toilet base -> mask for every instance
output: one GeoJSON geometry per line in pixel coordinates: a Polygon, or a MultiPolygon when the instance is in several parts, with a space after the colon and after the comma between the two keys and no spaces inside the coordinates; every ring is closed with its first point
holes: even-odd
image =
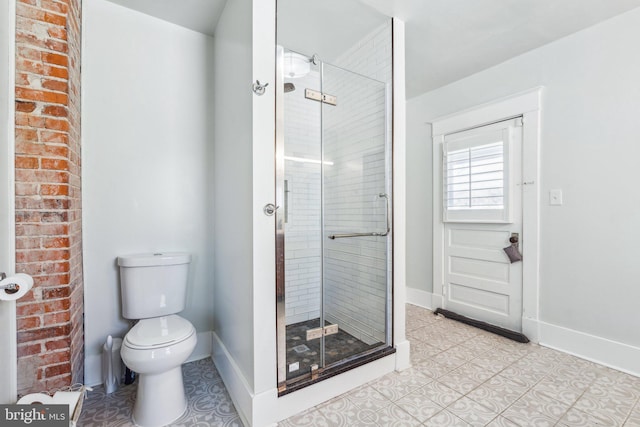
{"type": "Polygon", "coordinates": [[[143,427],[160,427],[171,423],[183,415],[187,407],[187,401],[185,395],[181,365],[170,370],[160,374],[138,374],[138,385],[135,404],[133,410],[133,420],[136,425],[143,427]]]}

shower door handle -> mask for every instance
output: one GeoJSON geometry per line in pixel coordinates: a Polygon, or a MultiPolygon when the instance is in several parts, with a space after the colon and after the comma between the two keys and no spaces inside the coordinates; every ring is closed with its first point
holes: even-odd
{"type": "Polygon", "coordinates": [[[340,238],[363,237],[383,237],[388,235],[390,231],[390,225],[389,202],[389,196],[385,193],[379,193],[377,197],[385,199],[385,218],[386,230],[382,232],[363,232],[336,234],[332,234],[328,236],[329,239],[334,240],[340,238]]]}

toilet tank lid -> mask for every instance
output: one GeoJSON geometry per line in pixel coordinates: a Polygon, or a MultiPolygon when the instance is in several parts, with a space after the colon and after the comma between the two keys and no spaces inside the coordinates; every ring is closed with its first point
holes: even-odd
{"type": "Polygon", "coordinates": [[[125,255],[117,257],[119,267],[146,267],[155,266],[172,265],[187,264],[191,262],[191,255],[187,253],[169,252],[164,252],[160,253],[149,253],[125,255]]]}

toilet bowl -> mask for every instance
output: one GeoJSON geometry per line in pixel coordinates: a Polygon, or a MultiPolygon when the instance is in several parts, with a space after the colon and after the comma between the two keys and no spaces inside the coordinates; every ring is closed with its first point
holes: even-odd
{"type": "Polygon", "coordinates": [[[133,414],[134,423],[143,427],[157,427],[166,425],[177,419],[184,413],[187,403],[185,396],[181,366],[187,359],[196,346],[197,339],[195,329],[191,323],[177,315],[171,315],[141,320],[126,334],[122,345],[121,354],[124,364],[138,374],[138,385],[133,414]]]}
{"type": "Polygon", "coordinates": [[[185,309],[189,266],[191,262],[191,255],[187,253],[156,253],[127,255],[118,257],[120,272],[122,310],[123,318],[139,320],[124,337],[121,349],[122,360],[129,369],[138,373],[138,386],[133,411],[133,422],[141,427],[159,427],[169,424],[179,418],[186,410],[186,401],[181,366],[188,358],[195,347],[197,340],[195,328],[189,321],[176,314],[185,309]]]}

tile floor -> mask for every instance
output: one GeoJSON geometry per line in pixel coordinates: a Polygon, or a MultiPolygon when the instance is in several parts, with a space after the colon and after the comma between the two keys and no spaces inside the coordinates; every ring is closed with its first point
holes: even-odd
{"type": "MultiPolygon", "coordinates": [[[[569,355],[532,344],[520,344],[433,314],[419,307],[407,304],[407,335],[411,342],[413,367],[400,373],[393,373],[279,423],[280,427],[305,426],[492,426],[611,426],[640,427],[640,379],[569,355]]],[[[241,424],[224,386],[210,360],[189,363],[184,367],[186,388],[189,399],[189,411],[173,426],[232,426],[241,424]]],[[[129,414],[135,392],[132,387],[106,397],[100,389],[91,392],[85,404],[80,425],[84,427],[113,426],[129,426],[129,414]]]]}
{"type": "MultiPolygon", "coordinates": [[[[242,427],[243,425],[222,381],[211,359],[205,359],[183,365],[183,369],[185,388],[188,400],[188,407],[186,413],[170,426],[181,427],[242,427]]],[[[131,411],[135,399],[136,383],[132,385],[124,386],[112,394],[106,395],[102,386],[95,387],[93,391],[88,392],[88,398],[84,401],[78,427],[124,427],[135,426],[131,421],[131,411]]]]}

